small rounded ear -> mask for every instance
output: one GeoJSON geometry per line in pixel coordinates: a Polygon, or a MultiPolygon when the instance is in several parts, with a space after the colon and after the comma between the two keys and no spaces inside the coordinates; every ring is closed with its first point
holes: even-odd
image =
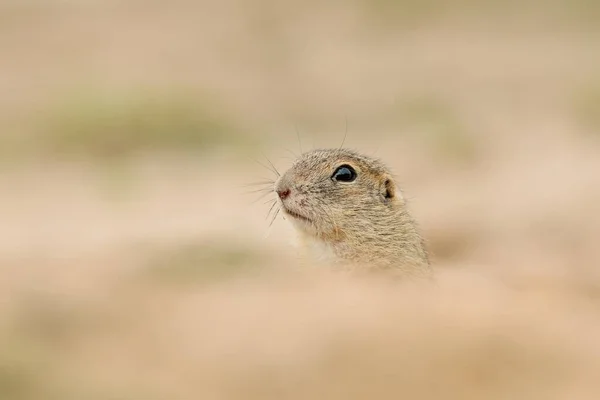
{"type": "Polygon", "coordinates": [[[385,200],[390,200],[394,199],[397,195],[396,189],[396,185],[395,184],[390,176],[385,176],[384,179],[383,183],[381,187],[381,193],[385,200]]]}

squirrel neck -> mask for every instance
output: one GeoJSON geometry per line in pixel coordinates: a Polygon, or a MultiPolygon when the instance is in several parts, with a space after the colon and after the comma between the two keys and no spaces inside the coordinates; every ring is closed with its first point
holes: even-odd
{"type": "Polygon", "coordinates": [[[375,221],[365,219],[342,229],[335,236],[331,235],[318,237],[303,235],[302,240],[310,254],[316,260],[336,265],[350,266],[354,268],[365,268],[383,270],[391,269],[410,275],[429,275],[431,270],[426,249],[422,238],[419,233],[415,222],[408,212],[402,207],[384,218],[375,221]]]}

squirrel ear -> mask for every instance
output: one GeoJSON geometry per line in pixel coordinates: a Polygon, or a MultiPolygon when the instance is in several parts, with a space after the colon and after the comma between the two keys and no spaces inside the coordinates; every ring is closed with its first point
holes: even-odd
{"type": "Polygon", "coordinates": [[[386,177],[383,183],[383,185],[381,189],[383,197],[387,200],[390,200],[396,197],[396,187],[394,183],[390,177],[386,177]]]}

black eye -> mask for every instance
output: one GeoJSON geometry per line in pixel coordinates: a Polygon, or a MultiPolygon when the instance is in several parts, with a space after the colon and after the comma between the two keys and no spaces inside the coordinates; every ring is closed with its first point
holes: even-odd
{"type": "Polygon", "coordinates": [[[341,165],[343,166],[338,167],[332,176],[332,179],[341,182],[351,182],[355,180],[357,176],[356,172],[351,166],[347,165],[341,165]]]}

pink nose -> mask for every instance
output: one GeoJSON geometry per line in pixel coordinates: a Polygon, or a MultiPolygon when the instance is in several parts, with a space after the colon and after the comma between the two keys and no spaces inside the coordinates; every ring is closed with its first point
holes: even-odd
{"type": "Polygon", "coordinates": [[[286,190],[278,190],[277,193],[279,196],[281,200],[283,200],[287,198],[290,194],[290,190],[288,189],[284,189],[286,190]]]}

